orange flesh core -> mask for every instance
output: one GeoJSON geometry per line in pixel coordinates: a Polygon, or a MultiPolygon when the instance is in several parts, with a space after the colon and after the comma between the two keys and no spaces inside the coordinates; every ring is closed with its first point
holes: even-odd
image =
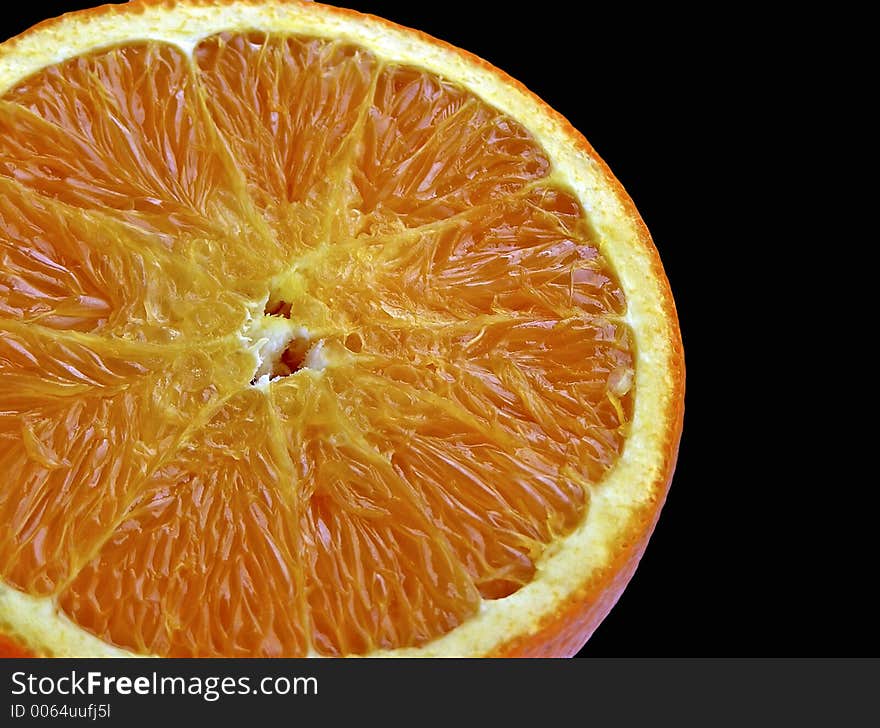
{"type": "Polygon", "coordinates": [[[622,292],[574,195],[553,181],[547,157],[526,130],[467,91],[421,70],[384,64],[362,49],[342,42],[251,33],[210,37],[199,43],[191,60],[173,46],[151,41],[94,53],[43,70],[12,89],[0,104],[0,578],[28,594],[52,597],[71,620],[101,639],[138,653],[174,656],[338,655],[425,644],[467,620],[485,600],[503,598],[530,581],[544,548],[583,521],[590,493],[621,453],[632,411],[634,357],[622,292]]]}

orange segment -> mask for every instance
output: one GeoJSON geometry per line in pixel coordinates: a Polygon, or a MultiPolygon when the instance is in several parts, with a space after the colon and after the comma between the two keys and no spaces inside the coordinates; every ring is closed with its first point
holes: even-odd
{"type": "Polygon", "coordinates": [[[581,516],[586,494],[581,487],[558,481],[557,467],[540,454],[528,452],[527,440],[487,419],[479,409],[468,409],[475,402],[458,399],[439,377],[432,379],[429,375],[416,385],[398,378],[406,366],[386,377],[352,371],[347,373],[352,379],[336,386],[341,405],[354,414],[371,447],[382,453],[399,479],[416,492],[425,511],[440,530],[459,563],[463,565],[481,594],[488,599],[507,595],[529,581],[534,571],[534,562],[549,541],[568,531],[581,516]]]}
{"type": "MultiPolygon", "coordinates": [[[[12,421],[4,415],[0,463],[15,486],[0,490],[0,517],[7,526],[0,541],[0,570],[7,581],[32,593],[45,594],[52,592],[80,567],[78,562],[113,524],[130,499],[132,489],[144,474],[154,453],[139,447],[137,441],[127,437],[127,427],[145,428],[150,418],[143,405],[153,384],[132,387],[113,397],[84,397],[31,410],[12,421]]],[[[167,448],[172,444],[167,433],[156,433],[167,448]]]]}
{"type": "MultiPolygon", "coordinates": [[[[0,179],[0,273],[0,311],[5,317],[25,321],[34,321],[50,327],[88,331],[106,326],[113,308],[124,308],[113,299],[124,290],[108,284],[128,275],[126,270],[115,270],[80,241],[89,238],[82,229],[76,231],[47,205],[38,200],[32,205],[23,204],[22,195],[15,195],[15,186],[0,179]]],[[[96,247],[101,248],[99,236],[96,247]]]]}
{"type": "Polygon", "coordinates": [[[403,226],[408,227],[437,221],[504,194],[516,191],[528,182],[546,176],[550,163],[528,132],[512,119],[501,114],[462,89],[417,69],[393,67],[384,69],[378,78],[374,101],[368,113],[353,176],[359,198],[356,203],[357,210],[365,217],[360,228],[369,233],[403,226]]]}
{"type": "Polygon", "coordinates": [[[344,143],[357,123],[361,109],[370,94],[376,59],[363,49],[341,42],[252,33],[247,35],[224,34],[201,41],[195,51],[207,106],[220,132],[229,145],[255,196],[264,208],[296,202],[305,202],[322,207],[327,202],[315,196],[317,186],[324,181],[335,158],[343,151],[344,143]]]}
{"type": "Polygon", "coordinates": [[[279,249],[266,235],[243,190],[243,182],[216,135],[213,125],[206,121],[202,95],[195,83],[190,62],[180,50],[166,44],[142,43],[75,58],[34,75],[7,94],[0,104],[0,172],[33,190],[77,207],[108,213],[153,234],[178,253],[219,269],[225,276],[248,277],[270,273],[279,249]],[[247,241],[247,255],[229,255],[235,248],[221,243],[228,235],[247,241]]]}
{"type": "Polygon", "coordinates": [[[121,391],[132,383],[161,367],[166,360],[165,353],[151,347],[132,346],[124,342],[110,342],[97,337],[73,333],[64,334],[28,323],[24,324],[8,320],[0,320],[0,379],[4,385],[0,393],[4,413],[9,414],[14,410],[23,412],[30,408],[57,398],[74,398],[97,391],[109,394],[121,391]]]}
{"type": "Polygon", "coordinates": [[[113,531],[150,472],[179,446],[179,441],[206,403],[217,395],[218,385],[212,357],[228,355],[224,370],[235,372],[237,353],[219,350],[162,352],[82,337],[54,338],[53,332],[29,327],[5,330],[0,322],[0,465],[9,476],[0,490],[0,518],[6,526],[0,536],[0,572],[7,581],[32,593],[45,594],[56,591],[80,569],[95,548],[113,531]]]}
{"type": "Polygon", "coordinates": [[[304,566],[314,648],[323,654],[361,654],[380,648],[421,644],[451,629],[476,609],[476,591],[425,507],[421,494],[396,471],[389,456],[366,440],[361,421],[353,420],[344,400],[338,400],[335,376],[315,381],[307,374],[277,385],[273,393],[278,410],[280,428],[284,432],[295,469],[304,545],[304,566]]]}
{"type": "Polygon", "coordinates": [[[625,314],[624,295],[614,274],[603,257],[577,203],[565,192],[548,187],[539,187],[484,206],[452,220],[403,234],[379,236],[358,247],[342,247],[329,251],[324,263],[345,278],[342,283],[327,275],[319,277],[317,285],[336,286],[358,292],[358,298],[340,296],[340,304],[354,320],[371,303],[433,321],[458,321],[481,315],[526,318],[548,316],[560,318],[625,314]],[[369,303],[360,299],[360,294],[372,296],[369,303]]]}
{"type": "Polygon", "coordinates": [[[178,216],[203,224],[232,217],[226,208],[238,208],[238,203],[229,193],[229,173],[222,156],[199,117],[199,106],[188,61],[178,49],[162,44],[149,43],[121,48],[72,59],[36,74],[6,95],[6,99],[48,123],[41,123],[7,106],[3,117],[4,131],[9,140],[2,150],[8,154],[7,168],[15,163],[15,177],[25,180],[34,188],[87,208],[138,212],[163,218],[178,216]],[[59,164],[75,164],[69,176],[53,179],[37,163],[51,160],[59,164]],[[52,143],[63,137],[70,141],[57,150],[26,130],[39,129],[50,134],[52,143]],[[11,140],[17,137],[28,139],[33,147],[16,153],[11,140]],[[78,159],[67,151],[81,151],[78,159]]]}
{"type": "Polygon", "coordinates": [[[244,324],[249,302],[196,262],[168,253],[154,237],[95,212],[79,210],[36,193],[0,177],[0,311],[5,316],[61,330],[108,333],[130,340],[169,342],[185,337],[215,337],[234,332],[244,324]]]}
{"type": "Polygon", "coordinates": [[[69,17],[0,48],[0,470],[0,629],[42,654],[141,654],[180,656],[569,653],[585,641],[633,571],[665,495],[681,422],[682,362],[674,309],[656,255],[631,203],[586,143],[555,114],[502,74],[464,53],[380,21],[320,6],[270,1],[207,3],[134,3],[69,17]],[[48,51],[52,47],[77,49],[60,61],[48,51]]]}
{"type": "Polygon", "coordinates": [[[172,459],[156,471],[109,538],[61,595],[60,605],[76,622],[106,640],[141,653],[189,657],[238,656],[273,656],[303,654],[306,643],[302,605],[303,586],[296,565],[302,548],[291,498],[291,466],[285,455],[271,444],[272,416],[263,395],[252,389],[231,397],[172,459]]]}
{"type": "Polygon", "coordinates": [[[623,293],[598,248],[581,211],[570,195],[551,187],[539,187],[526,194],[485,208],[457,224],[424,234],[419,245],[410,245],[387,264],[408,269],[410,274],[383,266],[389,280],[413,280],[419,284],[410,294],[411,305],[446,311],[458,318],[504,311],[516,312],[520,315],[583,316],[584,312],[592,314],[622,313],[625,309],[623,293]],[[421,276],[413,275],[421,267],[421,276]]]}

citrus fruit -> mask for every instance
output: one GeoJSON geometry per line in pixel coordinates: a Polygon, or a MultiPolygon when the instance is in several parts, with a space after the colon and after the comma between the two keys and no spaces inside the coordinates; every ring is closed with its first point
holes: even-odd
{"type": "Polygon", "coordinates": [[[683,356],[674,305],[656,250],[629,197],[580,134],[521,85],[474,56],[412,30],[350,11],[292,1],[179,1],[108,6],[51,20],[0,46],[0,576],[0,631],[4,651],[44,655],[275,656],[330,655],[568,655],[579,649],[619,596],[646,546],[674,468],[683,411],[683,356]]]}

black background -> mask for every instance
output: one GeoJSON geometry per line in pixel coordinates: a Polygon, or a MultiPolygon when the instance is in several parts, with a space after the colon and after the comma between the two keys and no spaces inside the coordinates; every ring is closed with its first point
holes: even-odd
{"type": "MultiPolygon", "coordinates": [[[[676,475],[659,524],[633,582],[580,655],[587,656],[728,656],[868,654],[877,649],[876,633],[866,633],[839,611],[848,591],[816,556],[813,543],[822,532],[791,504],[813,498],[797,491],[796,475],[779,469],[777,424],[783,419],[772,384],[782,375],[759,351],[768,327],[753,296],[766,294],[764,253],[754,245],[764,206],[756,200],[755,151],[748,133],[768,118],[746,65],[758,43],[719,8],[712,17],[686,14],[665,3],[648,10],[624,3],[617,10],[586,5],[577,17],[565,10],[575,3],[446,2],[364,2],[349,0],[340,4],[414,27],[478,54],[518,79],[568,118],[584,134],[630,193],[654,237],[674,292],[682,326],[688,372],[685,426],[676,475]]],[[[27,1],[12,16],[5,9],[0,37],[12,36],[40,20],[93,3],[27,1]]]]}

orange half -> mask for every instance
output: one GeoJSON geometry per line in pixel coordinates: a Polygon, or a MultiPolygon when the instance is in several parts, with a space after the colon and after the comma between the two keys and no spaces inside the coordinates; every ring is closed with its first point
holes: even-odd
{"type": "Polygon", "coordinates": [[[616,600],[637,566],[664,499],[676,457],[683,409],[683,356],[674,305],[656,250],[631,200],[582,136],[518,82],[464,51],[380,19],[319,5],[274,0],[192,1],[109,5],[49,21],[0,46],[0,471],[0,651],[47,655],[276,656],[331,655],[571,655],[583,644],[616,600]]]}

